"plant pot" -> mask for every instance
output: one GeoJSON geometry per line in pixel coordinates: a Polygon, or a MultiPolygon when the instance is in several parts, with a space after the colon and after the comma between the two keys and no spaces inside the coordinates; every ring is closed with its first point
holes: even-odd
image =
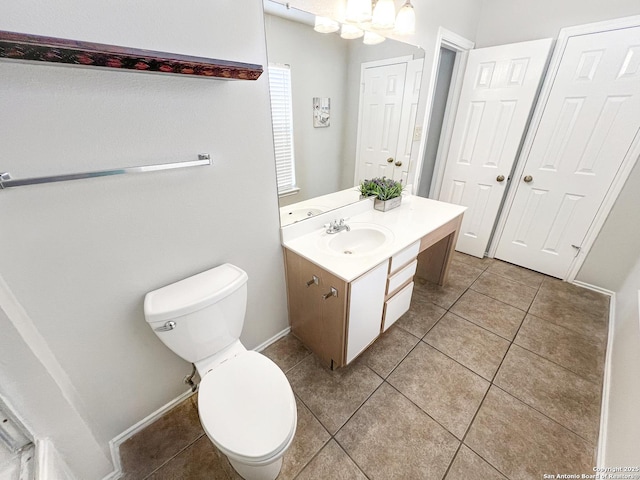
{"type": "Polygon", "coordinates": [[[400,196],[387,200],[381,200],[376,198],[374,202],[374,209],[384,212],[400,206],[402,198],[402,196],[400,196]]]}

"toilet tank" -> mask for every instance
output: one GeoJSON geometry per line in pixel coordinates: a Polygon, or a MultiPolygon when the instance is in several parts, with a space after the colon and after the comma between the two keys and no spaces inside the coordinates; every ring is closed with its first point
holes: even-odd
{"type": "Polygon", "coordinates": [[[222,265],[145,294],[144,309],[146,320],[153,330],[168,348],[187,361],[194,363],[215,354],[239,339],[243,327],[247,296],[247,273],[230,263],[222,265]]]}

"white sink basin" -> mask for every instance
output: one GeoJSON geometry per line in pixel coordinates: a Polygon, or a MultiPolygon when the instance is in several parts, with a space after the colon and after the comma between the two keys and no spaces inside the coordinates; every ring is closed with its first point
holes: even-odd
{"type": "Polygon", "coordinates": [[[366,223],[347,223],[350,227],[350,231],[344,230],[338,233],[332,234],[322,233],[321,246],[330,253],[341,255],[367,255],[390,244],[394,238],[393,233],[387,228],[379,225],[366,223]]]}

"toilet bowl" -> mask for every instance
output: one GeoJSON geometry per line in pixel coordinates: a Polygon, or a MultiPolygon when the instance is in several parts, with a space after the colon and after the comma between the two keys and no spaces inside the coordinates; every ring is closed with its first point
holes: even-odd
{"type": "Polygon", "coordinates": [[[168,347],[181,357],[195,364],[201,378],[198,397],[198,410],[202,426],[209,439],[229,460],[234,469],[246,480],[274,480],[280,472],[283,456],[293,440],[296,428],[297,416],[295,397],[286,376],[275,363],[260,353],[247,350],[239,340],[246,307],[246,272],[230,264],[226,264],[151,292],[145,296],[145,317],[151,328],[168,347]]]}
{"type": "Polygon", "coordinates": [[[247,480],[272,479],[278,475],[282,461],[282,457],[294,438],[297,416],[295,400],[287,379],[283,372],[267,357],[252,351],[247,351],[228,360],[207,373],[200,383],[198,408],[203,428],[214,445],[225,454],[236,471],[247,480]]]}

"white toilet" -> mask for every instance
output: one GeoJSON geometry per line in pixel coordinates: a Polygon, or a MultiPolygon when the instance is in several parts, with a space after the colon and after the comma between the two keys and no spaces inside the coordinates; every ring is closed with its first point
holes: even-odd
{"type": "Polygon", "coordinates": [[[148,293],[145,297],[144,306],[146,320],[157,335],[173,352],[195,365],[201,378],[198,400],[199,415],[204,430],[214,445],[225,454],[236,471],[246,480],[274,480],[281,469],[283,455],[294,438],[297,416],[295,399],[287,378],[279,367],[268,358],[254,351],[247,351],[239,340],[246,309],[248,275],[243,270],[231,264],[225,264],[148,293]]]}

